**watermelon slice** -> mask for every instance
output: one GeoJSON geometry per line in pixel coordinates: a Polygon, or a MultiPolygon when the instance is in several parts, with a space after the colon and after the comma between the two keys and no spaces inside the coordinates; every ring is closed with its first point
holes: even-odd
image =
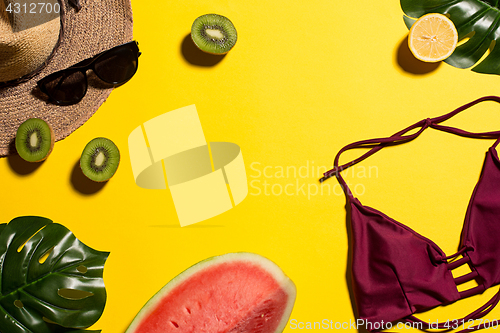
{"type": "Polygon", "coordinates": [[[286,325],[294,304],[296,293],[295,285],[276,264],[259,255],[250,253],[230,253],[201,261],[175,277],[147,302],[137,315],[125,333],[167,333],[171,332],[182,333],[192,332],[201,333],[269,333],[282,332],[286,325]]]}

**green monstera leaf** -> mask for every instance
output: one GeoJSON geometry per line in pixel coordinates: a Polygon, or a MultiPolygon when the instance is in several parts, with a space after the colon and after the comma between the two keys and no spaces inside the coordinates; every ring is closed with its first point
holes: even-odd
{"type": "Polygon", "coordinates": [[[490,49],[490,54],[471,70],[479,73],[494,74],[500,75],[500,43],[496,43],[500,36],[500,0],[401,0],[401,6],[404,12],[409,17],[404,17],[405,23],[409,29],[415,20],[425,14],[432,13],[439,13],[448,15],[457,28],[459,41],[467,37],[470,37],[466,42],[458,46],[450,57],[445,60],[446,63],[459,68],[468,68],[476,64],[486,52],[490,49]]]}
{"type": "Polygon", "coordinates": [[[98,320],[104,309],[106,298],[106,292],[102,276],[105,262],[109,253],[97,251],[80,242],[67,228],[48,219],[40,217],[28,216],[14,219],[8,224],[0,225],[0,332],[17,333],[96,333],[101,331],[88,331],[82,329],[92,325],[98,320]]]}

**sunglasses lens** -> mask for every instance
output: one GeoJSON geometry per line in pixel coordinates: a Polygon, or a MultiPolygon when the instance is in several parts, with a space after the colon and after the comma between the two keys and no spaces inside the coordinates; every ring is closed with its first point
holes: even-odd
{"type": "Polygon", "coordinates": [[[108,83],[115,84],[120,84],[129,80],[136,72],[138,64],[137,52],[127,47],[118,48],[107,53],[102,57],[97,60],[94,66],[94,71],[99,77],[99,78],[108,83]]]}
{"type": "Polygon", "coordinates": [[[65,105],[69,105],[77,103],[81,100],[86,93],[87,87],[87,81],[84,73],[77,71],[67,71],[67,70],[58,75],[46,77],[42,84],[45,91],[50,98],[59,104],[65,105]]]}

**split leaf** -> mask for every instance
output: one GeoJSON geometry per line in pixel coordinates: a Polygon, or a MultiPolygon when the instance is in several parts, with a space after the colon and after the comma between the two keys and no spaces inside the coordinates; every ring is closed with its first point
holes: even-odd
{"type": "Polygon", "coordinates": [[[401,0],[401,6],[404,12],[409,17],[404,17],[405,23],[409,29],[414,21],[425,14],[432,13],[440,13],[449,16],[457,28],[459,41],[459,45],[455,50],[452,55],[445,60],[446,63],[458,68],[468,68],[473,66],[472,71],[480,73],[493,74],[500,75],[500,43],[496,43],[500,36],[500,19],[499,0],[401,0]],[[487,57],[480,61],[483,56],[489,49],[489,53],[487,57]],[[464,43],[460,45],[460,41],[469,38],[464,43]]]}
{"type": "Polygon", "coordinates": [[[94,324],[102,314],[106,299],[106,293],[103,278],[104,265],[109,253],[97,251],[80,242],[68,229],[45,218],[32,216],[18,217],[6,225],[0,225],[0,331],[12,333],[73,333],[82,332],[95,333],[99,331],[88,331],[80,330],[94,324]]]}

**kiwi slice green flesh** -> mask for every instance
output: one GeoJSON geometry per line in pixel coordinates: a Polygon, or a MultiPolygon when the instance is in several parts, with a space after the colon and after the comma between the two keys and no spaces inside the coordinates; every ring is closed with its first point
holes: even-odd
{"type": "Polygon", "coordinates": [[[118,167],[120,159],[120,154],[116,145],[110,140],[106,138],[99,137],[92,140],[87,144],[82,153],[80,160],[80,166],[84,175],[90,179],[97,182],[104,182],[111,178],[115,173],[118,167]]]}
{"type": "Polygon", "coordinates": [[[237,38],[237,33],[235,27],[229,19],[223,16],[216,14],[208,14],[198,17],[193,24],[191,30],[191,36],[193,41],[198,48],[205,52],[213,54],[225,54],[235,45],[237,38]]]}
{"type": "Polygon", "coordinates": [[[20,157],[29,162],[38,162],[42,161],[48,157],[52,150],[55,142],[54,133],[51,127],[44,120],[36,118],[30,118],[20,125],[17,131],[15,142],[16,149],[20,157]]]}

